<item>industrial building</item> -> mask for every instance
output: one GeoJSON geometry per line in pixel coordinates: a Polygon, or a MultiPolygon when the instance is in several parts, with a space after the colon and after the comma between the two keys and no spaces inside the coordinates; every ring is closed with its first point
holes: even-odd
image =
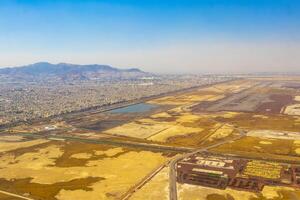
{"type": "Polygon", "coordinates": [[[228,187],[235,189],[256,192],[262,191],[265,185],[279,185],[300,187],[300,166],[296,166],[287,164],[281,164],[273,162],[251,160],[221,156],[210,155],[206,152],[201,154],[195,154],[182,160],[177,163],[177,180],[179,183],[183,183],[215,188],[221,189],[225,189],[228,187]]]}

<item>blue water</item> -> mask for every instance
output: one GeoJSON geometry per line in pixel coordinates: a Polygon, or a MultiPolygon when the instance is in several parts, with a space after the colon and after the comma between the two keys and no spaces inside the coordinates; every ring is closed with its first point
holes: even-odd
{"type": "Polygon", "coordinates": [[[132,105],[125,107],[119,108],[109,111],[111,113],[134,113],[150,111],[152,109],[156,107],[155,105],[143,103],[139,103],[139,104],[132,105]]]}

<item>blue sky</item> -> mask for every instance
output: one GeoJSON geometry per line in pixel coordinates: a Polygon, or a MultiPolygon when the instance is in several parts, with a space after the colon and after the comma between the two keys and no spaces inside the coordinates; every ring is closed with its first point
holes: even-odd
{"type": "Polygon", "coordinates": [[[123,67],[134,66],[149,71],[166,73],[171,72],[180,73],[216,71],[264,71],[300,70],[300,1],[296,0],[97,0],[0,0],[0,66],[18,65],[41,61],[78,63],[83,64],[91,63],[108,64],[123,67]]]}

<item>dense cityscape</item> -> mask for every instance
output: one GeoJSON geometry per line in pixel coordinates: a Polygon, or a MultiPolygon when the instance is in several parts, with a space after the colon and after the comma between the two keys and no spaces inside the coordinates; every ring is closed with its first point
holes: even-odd
{"type": "Polygon", "coordinates": [[[54,84],[43,84],[42,86],[38,83],[32,83],[28,84],[24,83],[20,85],[12,87],[9,83],[2,83],[0,87],[0,124],[4,124],[12,122],[22,121],[26,121],[37,118],[42,118],[85,109],[97,106],[109,105],[117,103],[140,99],[146,97],[163,94],[169,92],[218,82],[226,80],[230,78],[225,76],[174,76],[165,76],[159,77],[151,77],[129,80],[119,81],[113,80],[102,82],[91,81],[54,84]]]}

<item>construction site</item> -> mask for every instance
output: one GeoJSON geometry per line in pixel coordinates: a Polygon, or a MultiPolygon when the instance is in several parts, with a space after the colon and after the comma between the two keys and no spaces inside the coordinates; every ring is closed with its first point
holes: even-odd
{"type": "Polygon", "coordinates": [[[201,154],[195,154],[182,160],[177,163],[177,181],[180,183],[190,184],[221,189],[226,189],[227,187],[238,190],[244,190],[252,192],[261,192],[266,185],[271,186],[288,186],[300,188],[300,165],[296,165],[256,160],[251,160],[226,156],[217,156],[203,153],[201,154]]]}

